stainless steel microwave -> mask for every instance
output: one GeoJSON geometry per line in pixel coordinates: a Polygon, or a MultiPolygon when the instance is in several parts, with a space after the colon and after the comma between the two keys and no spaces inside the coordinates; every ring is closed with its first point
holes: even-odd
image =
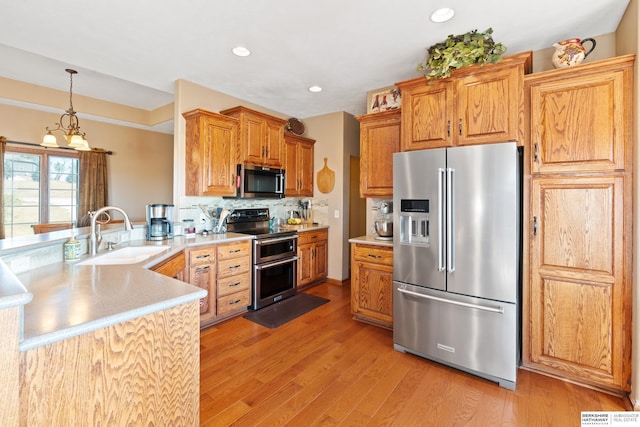
{"type": "Polygon", "coordinates": [[[237,192],[236,198],[284,198],[285,194],[285,170],[273,168],[250,165],[239,164],[237,167],[237,180],[236,182],[237,192]]]}

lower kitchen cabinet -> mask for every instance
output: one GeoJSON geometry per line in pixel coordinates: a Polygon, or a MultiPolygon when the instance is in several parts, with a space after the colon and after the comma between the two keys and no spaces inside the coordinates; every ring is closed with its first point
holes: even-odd
{"type": "Polygon", "coordinates": [[[384,246],[353,243],[352,248],[351,289],[351,310],[355,319],[387,328],[392,329],[393,319],[393,248],[384,246]]]}
{"type": "Polygon", "coordinates": [[[297,288],[299,289],[316,284],[326,279],[328,272],[328,229],[319,229],[308,231],[298,231],[298,281],[297,288]]]}
{"type": "Polygon", "coordinates": [[[200,301],[201,327],[208,326],[245,312],[251,303],[251,241],[241,241],[203,246],[189,249],[189,283],[207,290],[209,295],[200,301]]]}
{"type": "Polygon", "coordinates": [[[186,261],[186,257],[184,251],[182,251],[152,267],[151,270],[164,275],[170,277],[183,281],[185,276],[186,261]]]}
{"type": "Polygon", "coordinates": [[[201,323],[210,323],[212,319],[215,319],[216,313],[216,289],[215,285],[216,277],[216,245],[212,245],[189,249],[189,273],[188,282],[193,285],[199,287],[208,291],[208,295],[200,300],[200,307],[201,323]]]}
{"type": "Polygon", "coordinates": [[[251,245],[250,241],[243,241],[219,245],[217,249],[217,320],[222,320],[236,314],[246,311],[251,302],[251,245]]]}

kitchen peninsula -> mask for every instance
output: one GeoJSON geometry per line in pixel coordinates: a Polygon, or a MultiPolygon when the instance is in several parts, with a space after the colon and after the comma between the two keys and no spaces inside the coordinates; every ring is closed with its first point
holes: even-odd
{"type": "MultiPolygon", "coordinates": [[[[199,300],[207,295],[205,290],[154,272],[148,269],[181,252],[188,246],[230,241],[247,240],[247,236],[229,233],[192,239],[178,238],[162,242],[132,241],[123,245],[163,246],[162,252],[138,263],[111,265],[85,265],[55,262],[16,274],[12,273],[5,262],[0,262],[0,317],[4,322],[0,360],[4,365],[2,397],[7,404],[4,416],[8,425],[72,425],[80,419],[90,425],[128,425],[141,423],[159,425],[199,425],[199,339],[200,323],[199,300]]],[[[50,247],[59,250],[62,240],[50,247]]]]}

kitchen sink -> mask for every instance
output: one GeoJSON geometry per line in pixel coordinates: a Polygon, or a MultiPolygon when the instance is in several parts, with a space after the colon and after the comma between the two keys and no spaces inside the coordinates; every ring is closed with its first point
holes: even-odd
{"type": "Polygon", "coordinates": [[[170,248],[166,245],[161,246],[132,246],[105,252],[94,257],[89,258],[78,263],[77,265],[107,265],[132,264],[141,262],[170,248]]]}

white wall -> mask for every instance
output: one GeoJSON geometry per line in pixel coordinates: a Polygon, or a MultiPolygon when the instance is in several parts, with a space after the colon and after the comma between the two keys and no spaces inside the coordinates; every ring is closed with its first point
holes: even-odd
{"type": "MultiPolygon", "coordinates": [[[[91,120],[83,118],[82,113],[78,113],[82,130],[86,132],[89,143],[92,147],[113,151],[114,155],[108,156],[109,184],[109,203],[123,208],[133,221],[145,221],[145,205],[151,203],[171,203],[173,191],[173,135],[91,120]]],[[[58,113],[51,113],[29,108],[0,104],[0,135],[6,136],[9,141],[29,143],[38,146],[44,135],[46,126],[52,127],[58,121],[63,110],[58,113]]]]}

